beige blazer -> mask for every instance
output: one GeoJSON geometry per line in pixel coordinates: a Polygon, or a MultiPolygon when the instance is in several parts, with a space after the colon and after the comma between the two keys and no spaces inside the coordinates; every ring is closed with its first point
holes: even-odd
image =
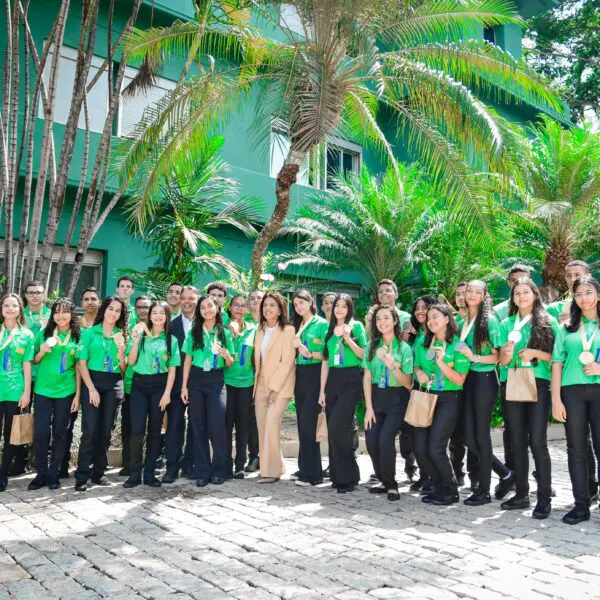
{"type": "Polygon", "coordinates": [[[255,337],[254,348],[255,380],[254,389],[255,395],[259,373],[263,375],[268,390],[277,392],[277,398],[289,398],[293,396],[295,381],[295,362],[296,352],[293,342],[295,334],[294,326],[286,325],[283,331],[278,325],[274,330],[265,353],[265,363],[262,362],[262,343],[264,336],[264,330],[259,326],[255,337]]]}

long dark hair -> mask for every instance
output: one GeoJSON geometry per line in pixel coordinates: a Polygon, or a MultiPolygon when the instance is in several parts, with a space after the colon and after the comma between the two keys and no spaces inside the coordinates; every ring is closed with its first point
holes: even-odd
{"type": "Polygon", "coordinates": [[[276,302],[280,311],[278,318],[279,327],[283,330],[289,322],[287,312],[287,301],[279,292],[266,292],[262,299],[260,306],[260,321],[259,325],[263,330],[266,323],[266,319],[263,313],[264,303],[266,299],[271,298],[276,302]]]}
{"type": "Polygon", "coordinates": [[[477,353],[481,352],[482,347],[490,343],[489,330],[489,320],[493,310],[491,299],[489,295],[487,285],[484,281],[478,280],[470,280],[467,285],[467,289],[465,293],[465,302],[468,312],[468,304],[466,299],[466,295],[470,285],[475,284],[483,288],[484,295],[478,310],[474,325],[474,347],[477,353]]]}
{"type": "Polygon", "coordinates": [[[12,293],[8,293],[3,296],[0,300],[0,324],[4,324],[4,318],[1,312],[1,308],[3,305],[5,300],[9,298],[13,298],[18,301],[19,309],[19,314],[17,318],[17,327],[26,327],[26,320],[24,312],[24,305],[23,300],[18,294],[12,293]]]}
{"type": "Polygon", "coordinates": [[[76,312],[76,306],[69,298],[58,298],[51,307],[51,313],[43,333],[43,338],[46,339],[54,335],[54,331],[57,325],[54,319],[55,313],[60,309],[70,313],[71,317],[70,329],[71,335],[71,339],[78,343],[80,336],[80,324],[76,312]]]}
{"type": "Polygon", "coordinates": [[[121,306],[121,314],[115,325],[119,329],[121,329],[124,335],[127,336],[128,311],[124,302],[118,295],[112,295],[105,298],[102,302],[99,308],[94,321],[94,326],[103,323],[105,312],[109,305],[113,302],[118,302],[121,306]]]}
{"type": "Polygon", "coordinates": [[[382,334],[378,329],[376,325],[376,318],[378,313],[382,310],[389,310],[392,316],[394,323],[394,329],[393,327],[394,337],[399,341],[397,342],[402,343],[402,332],[400,328],[400,322],[399,315],[395,307],[384,306],[378,304],[372,314],[371,321],[371,341],[369,351],[368,360],[372,361],[375,355],[376,350],[382,338],[382,334]]]}
{"type": "MultiPolygon", "coordinates": [[[[447,304],[438,303],[428,307],[428,315],[431,310],[436,310],[444,316],[448,317],[448,321],[445,338],[447,343],[451,343],[453,341],[454,337],[458,335],[458,328],[453,313],[452,307],[447,304]]],[[[435,335],[428,329],[423,344],[424,347],[429,347],[435,335]]]]}
{"type": "MultiPolygon", "coordinates": [[[[146,323],[150,331],[152,331],[152,323],[151,318],[152,310],[157,306],[163,308],[165,312],[166,320],[164,328],[164,332],[166,337],[167,354],[171,357],[171,312],[170,307],[167,302],[157,300],[152,303],[149,309],[146,323]]],[[[140,342],[140,350],[143,351],[145,338],[147,337],[143,333],[140,342]]]]}
{"type": "MultiPolygon", "coordinates": [[[[413,329],[418,333],[421,327],[421,325],[416,318],[415,314],[417,305],[421,301],[425,303],[427,309],[437,303],[438,301],[436,297],[432,295],[424,295],[416,298],[412,306],[410,321],[413,329]]],[[[417,336],[418,335],[411,332],[409,335],[409,343],[413,344],[417,336]]]]}
{"type": "MultiPolygon", "coordinates": [[[[337,324],[337,320],[335,316],[335,310],[337,303],[341,300],[345,301],[347,306],[348,310],[345,320],[346,325],[354,318],[354,303],[351,296],[345,293],[341,293],[337,294],[332,305],[331,316],[328,330],[324,342],[324,346],[323,355],[325,359],[329,359],[328,347],[327,345],[329,340],[333,335],[333,331],[337,324]]],[[[351,333],[352,339],[355,339],[353,333],[351,333]]]]}
{"type": "MultiPolygon", "coordinates": [[[[292,307],[293,305],[293,300],[297,298],[304,300],[310,303],[310,311],[314,316],[317,311],[316,305],[314,299],[311,295],[307,290],[302,289],[297,291],[293,294],[292,301],[292,307]]],[[[294,314],[293,323],[296,333],[302,324],[303,320],[301,316],[296,313],[294,308],[294,314]]]]}
{"type": "Polygon", "coordinates": [[[196,305],[191,332],[193,343],[193,349],[204,349],[204,341],[203,334],[204,320],[201,314],[201,305],[203,301],[208,299],[214,303],[216,307],[216,312],[215,325],[217,332],[216,338],[224,345],[226,342],[221,308],[212,295],[209,294],[200,296],[196,305]]]}
{"type": "Polygon", "coordinates": [[[555,338],[551,323],[550,316],[544,307],[538,287],[530,278],[524,277],[517,280],[511,288],[509,300],[509,317],[518,313],[518,308],[514,301],[514,292],[518,285],[528,285],[534,295],[534,302],[532,311],[531,330],[529,341],[527,347],[540,350],[544,352],[552,353],[555,338]]]}
{"type": "MultiPolygon", "coordinates": [[[[571,303],[569,324],[565,328],[571,333],[572,333],[578,330],[581,322],[582,312],[574,299],[571,303]]],[[[597,280],[590,276],[583,276],[575,281],[573,285],[572,291],[574,295],[579,287],[583,285],[589,285],[593,287],[600,296],[600,284],[597,280]]],[[[600,318],[600,301],[597,304],[597,318],[600,318]]]]}

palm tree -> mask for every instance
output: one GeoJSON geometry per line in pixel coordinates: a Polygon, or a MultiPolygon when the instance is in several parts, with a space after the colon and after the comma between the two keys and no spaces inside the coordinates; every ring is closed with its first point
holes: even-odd
{"type": "MultiPolygon", "coordinates": [[[[600,197],[600,135],[591,131],[590,127],[566,129],[549,118],[543,118],[534,131],[535,135],[532,142],[528,165],[530,196],[529,201],[537,218],[537,224],[546,242],[542,272],[543,283],[549,296],[556,295],[557,291],[564,289],[564,274],[566,263],[574,258],[574,250],[589,244],[589,213],[597,214],[600,197]]],[[[597,230],[597,220],[593,228],[597,230]]]]}
{"type": "Polygon", "coordinates": [[[359,176],[352,174],[341,177],[336,183],[336,194],[317,193],[306,206],[301,206],[281,233],[296,235],[299,239],[299,251],[283,258],[287,264],[300,265],[308,272],[314,271],[320,275],[337,275],[341,272],[359,272],[364,294],[375,293],[377,282],[384,278],[390,278],[400,285],[404,285],[416,266],[428,258],[424,250],[430,239],[443,224],[436,214],[437,200],[432,188],[421,175],[422,169],[415,164],[409,166],[399,162],[396,172],[390,168],[382,178],[375,177],[364,166],[359,176]]]}
{"type": "MultiPolygon", "coordinates": [[[[186,284],[193,284],[200,272],[236,275],[239,268],[230,260],[220,254],[223,245],[210,232],[224,226],[233,227],[251,238],[256,236],[254,225],[259,220],[263,207],[262,201],[253,197],[239,198],[239,185],[237,180],[226,177],[229,166],[219,157],[224,138],[212,137],[202,147],[194,146],[194,153],[189,155],[190,161],[172,165],[171,172],[160,182],[161,196],[155,203],[152,222],[147,225],[141,233],[137,230],[132,208],[130,207],[129,222],[131,229],[144,240],[152,256],[156,258],[155,265],[145,272],[123,271],[133,276],[137,284],[157,297],[163,297],[169,284],[176,280],[186,284]]],[[[138,177],[147,177],[143,172],[138,177]]]]}
{"type": "MultiPolygon", "coordinates": [[[[522,23],[512,3],[506,0],[290,0],[284,4],[294,9],[305,35],[298,35],[284,27],[282,40],[264,32],[279,28],[281,3],[263,0],[196,1],[198,19],[196,23],[176,23],[171,27],[138,32],[131,37],[127,48],[130,57],[146,61],[151,69],[159,69],[167,56],[184,55],[187,66],[194,61],[202,68],[199,75],[184,78],[156,111],[145,114],[120,171],[126,181],[151,153],[160,173],[183,154],[232,109],[243,105],[250,91],[258,89],[254,125],[259,140],[268,141],[270,132],[284,132],[291,143],[276,181],[276,205],[255,243],[252,264],[255,281],[260,272],[262,255],[280,228],[289,210],[290,190],[308,153],[336,134],[379,149],[397,172],[395,146],[398,139],[416,153],[436,183],[439,191],[468,223],[485,227],[489,200],[471,171],[485,168],[501,173],[518,172],[520,165],[512,149],[506,123],[470,91],[501,101],[528,102],[544,110],[565,111],[543,82],[527,66],[499,48],[479,38],[482,28],[522,23]],[[378,115],[383,109],[396,126],[388,136],[380,127],[378,115]],[[247,27],[249,6],[267,27],[259,31],[247,27]],[[225,48],[235,55],[234,60],[219,63],[210,53],[225,48]],[[215,15],[226,15],[226,20],[214,26],[215,15]],[[221,45],[213,40],[215,28],[220,34],[221,45]],[[210,13],[208,5],[218,10],[210,13]]],[[[133,200],[140,226],[151,215],[152,199],[157,191],[157,175],[154,171],[133,200]]]]}

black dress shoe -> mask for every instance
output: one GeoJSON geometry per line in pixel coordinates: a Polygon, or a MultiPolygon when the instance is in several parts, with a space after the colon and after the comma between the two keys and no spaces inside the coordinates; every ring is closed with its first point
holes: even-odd
{"type": "Polygon", "coordinates": [[[129,477],[131,474],[130,469],[126,467],[124,467],[120,469],[118,473],[119,476],[129,477]]]}
{"type": "Polygon", "coordinates": [[[371,494],[383,494],[387,493],[387,491],[386,487],[381,484],[373,486],[372,486],[368,488],[368,492],[371,494]]]}
{"type": "Polygon", "coordinates": [[[196,482],[196,486],[199,487],[204,487],[208,485],[208,480],[204,479],[197,479],[196,482]]]}
{"type": "Polygon", "coordinates": [[[323,472],[323,478],[330,478],[330,470],[329,465],[323,472]]]}
{"type": "Polygon", "coordinates": [[[429,495],[434,494],[436,490],[435,486],[428,482],[428,483],[421,488],[419,492],[422,495],[429,495]]]}
{"type": "Polygon", "coordinates": [[[258,471],[259,469],[259,458],[252,458],[246,466],[244,470],[249,473],[253,473],[258,471]]]}
{"type": "Polygon", "coordinates": [[[104,476],[100,476],[102,477],[95,477],[91,478],[91,482],[95,485],[106,487],[111,485],[110,481],[104,476]]]}
{"type": "Polygon", "coordinates": [[[129,489],[134,488],[140,485],[141,485],[142,482],[140,477],[132,477],[130,476],[123,484],[123,488],[129,489]]]}
{"type": "Polygon", "coordinates": [[[60,481],[56,480],[49,483],[48,484],[48,488],[51,490],[61,489],[61,485],[60,481]]]}
{"type": "Polygon", "coordinates": [[[29,483],[28,488],[28,490],[32,491],[36,491],[43,488],[47,486],[47,481],[46,477],[43,477],[37,476],[29,483]]]}
{"type": "Polygon", "coordinates": [[[491,503],[491,497],[489,493],[481,490],[478,490],[469,497],[464,500],[464,504],[468,506],[479,506],[491,503]]]}
{"type": "Polygon", "coordinates": [[[161,480],[163,484],[171,484],[175,482],[177,478],[175,475],[167,472],[162,478],[162,480],[161,480]]]}
{"type": "Polygon", "coordinates": [[[562,519],[563,523],[571,525],[575,525],[579,523],[590,519],[590,512],[588,507],[580,504],[576,504],[574,508],[565,515],[564,515],[562,519]]]}
{"type": "Polygon", "coordinates": [[[152,477],[144,478],[144,485],[155,488],[161,487],[161,481],[157,478],[154,476],[150,476],[152,477]]]}
{"type": "Polygon", "coordinates": [[[448,506],[459,502],[459,496],[458,492],[445,492],[438,494],[433,494],[431,499],[430,504],[437,506],[448,506]]]}
{"type": "Polygon", "coordinates": [[[538,501],[532,513],[532,518],[540,520],[548,518],[551,512],[551,500],[550,499],[546,500],[538,500],[538,501]]]}
{"type": "Polygon", "coordinates": [[[76,482],[74,490],[83,492],[87,490],[87,482],[76,482]]]}
{"type": "Polygon", "coordinates": [[[511,491],[515,488],[515,480],[514,473],[511,472],[507,478],[502,478],[496,486],[494,492],[495,498],[499,500],[503,498],[511,491]]]}
{"type": "Polygon", "coordinates": [[[435,493],[429,493],[431,494],[424,495],[421,499],[422,502],[426,504],[431,504],[435,495],[435,493]]]}
{"type": "Polygon", "coordinates": [[[214,485],[220,485],[224,484],[225,480],[225,478],[221,477],[216,477],[214,476],[210,478],[210,483],[214,485]]]}
{"type": "Polygon", "coordinates": [[[396,489],[389,489],[387,493],[387,500],[390,501],[396,501],[400,500],[400,495],[398,490],[396,489]]]}
{"type": "Polygon", "coordinates": [[[241,471],[236,471],[233,476],[233,479],[243,479],[245,478],[245,474],[243,470],[239,470],[241,471]]]}
{"type": "Polygon", "coordinates": [[[516,495],[501,504],[501,510],[522,510],[526,509],[530,507],[530,501],[529,496],[520,496],[516,495]]]}
{"type": "Polygon", "coordinates": [[[411,484],[409,489],[412,491],[416,492],[420,491],[423,487],[424,485],[428,484],[429,480],[428,478],[424,477],[420,477],[419,479],[411,484]]]}

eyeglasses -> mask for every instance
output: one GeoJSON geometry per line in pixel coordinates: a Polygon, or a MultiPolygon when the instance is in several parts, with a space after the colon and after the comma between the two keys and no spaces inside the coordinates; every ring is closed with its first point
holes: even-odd
{"type": "Polygon", "coordinates": [[[586,299],[590,299],[596,296],[597,294],[598,293],[594,290],[587,290],[589,291],[582,292],[578,292],[573,295],[576,301],[577,300],[586,299]]]}

